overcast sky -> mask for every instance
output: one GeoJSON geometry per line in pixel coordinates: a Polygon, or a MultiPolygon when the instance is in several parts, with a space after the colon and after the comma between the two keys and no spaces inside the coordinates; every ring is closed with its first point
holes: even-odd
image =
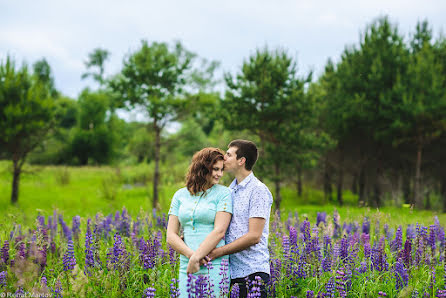
{"type": "Polygon", "coordinates": [[[111,58],[106,65],[106,73],[110,75],[120,70],[124,56],[138,48],[141,40],[172,42],[179,39],[187,49],[207,59],[221,61],[221,70],[235,72],[246,58],[258,48],[267,45],[271,48],[282,47],[297,59],[301,75],[305,74],[311,69],[315,71],[316,77],[320,74],[328,58],[338,59],[345,46],[358,43],[360,33],[378,16],[388,15],[393,23],[398,23],[401,32],[406,35],[414,29],[417,21],[427,19],[433,28],[435,37],[446,29],[446,0],[405,1],[381,0],[368,1],[354,0],[272,1],[252,0],[200,1],[189,0],[139,1],[98,1],[94,0],[58,1],[42,0],[36,1],[14,0],[0,0],[0,60],[4,60],[7,54],[12,55],[20,64],[23,60],[30,64],[43,57],[47,59],[53,69],[56,87],[66,95],[76,98],[80,91],[91,83],[80,78],[85,69],[84,62],[89,52],[98,46],[111,51],[111,58]]]}

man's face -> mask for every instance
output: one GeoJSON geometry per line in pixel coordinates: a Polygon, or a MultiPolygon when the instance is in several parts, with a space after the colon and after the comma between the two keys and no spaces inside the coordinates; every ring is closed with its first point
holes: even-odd
{"type": "Polygon", "coordinates": [[[237,157],[236,152],[238,148],[236,147],[230,147],[226,152],[225,156],[224,157],[224,165],[225,171],[229,172],[233,172],[238,168],[241,166],[239,164],[241,159],[237,160],[237,157]]]}

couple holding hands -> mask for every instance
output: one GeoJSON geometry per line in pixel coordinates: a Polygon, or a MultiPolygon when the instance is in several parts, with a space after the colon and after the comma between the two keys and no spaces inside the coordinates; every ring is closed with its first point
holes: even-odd
{"type": "Polygon", "coordinates": [[[217,148],[205,148],[194,154],[186,178],[186,186],[175,193],[170,206],[167,233],[167,243],[180,254],[179,284],[180,290],[180,297],[187,297],[187,274],[202,275],[208,275],[213,285],[213,292],[217,297],[221,297],[219,285],[223,278],[220,274],[221,261],[225,259],[229,261],[230,285],[239,284],[240,297],[246,297],[248,290],[247,284],[260,277],[262,280],[261,297],[266,297],[266,285],[269,281],[270,273],[268,242],[270,212],[273,200],[271,193],[265,185],[254,176],[252,169],[258,157],[258,151],[256,146],[253,142],[245,140],[234,140],[229,144],[226,153],[217,148]],[[236,177],[228,187],[218,184],[224,171],[231,173],[236,177]],[[211,260],[213,266],[209,269],[202,266],[211,260]],[[184,238],[179,236],[180,225],[183,229],[184,238]]]}

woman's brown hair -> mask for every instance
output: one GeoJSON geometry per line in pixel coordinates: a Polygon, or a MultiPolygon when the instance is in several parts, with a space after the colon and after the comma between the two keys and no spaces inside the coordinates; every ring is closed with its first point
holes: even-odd
{"type": "Polygon", "coordinates": [[[224,161],[224,152],[218,148],[208,147],[199,151],[194,154],[186,176],[186,184],[187,188],[191,195],[196,195],[200,192],[204,192],[206,187],[208,186],[209,177],[212,173],[212,169],[215,163],[220,160],[224,161]]]}

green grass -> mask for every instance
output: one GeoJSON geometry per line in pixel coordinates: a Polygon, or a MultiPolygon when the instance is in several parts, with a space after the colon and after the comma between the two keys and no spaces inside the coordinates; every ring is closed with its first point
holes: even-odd
{"type": "MultiPolygon", "coordinates": [[[[78,215],[85,217],[92,217],[98,212],[105,214],[113,213],[125,207],[133,215],[143,211],[152,211],[152,187],[153,165],[142,164],[135,166],[123,166],[119,167],[103,166],[99,167],[25,166],[26,173],[22,174],[20,184],[18,204],[14,206],[10,204],[11,183],[10,162],[1,161],[0,166],[0,214],[5,220],[13,219],[17,222],[27,223],[34,220],[37,213],[48,216],[56,209],[63,213],[68,218],[78,215]]],[[[348,190],[344,195],[346,205],[341,207],[324,201],[323,193],[318,189],[305,188],[302,196],[298,197],[294,189],[283,186],[282,191],[281,218],[285,219],[289,212],[297,212],[302,220],[308,218],[313,222],[316,218],[317,212],[325,212],[331,216],[336,209],[341,217],[342,221],[355,222],[361,222],[364,216],[384,222],[392,226],[418,222],[426,226],[433,222],[434,216],[438,216],[440,222],[446,222],[446,214],[434,211],[419,211],[401,207],[386,207],[375,209],[366,207],[360,208],[355,206],[356,198],[348,190]]],[[[183,187],[184,175],[187,169],[187,162],[173,165],[162,165],[161,169],[162,177],[162,183],[160,187],[160,210],[167,213],[171,198],[177,189],[183,187]]],[[[222,183],[228,185],[233,178],[226,174],[222,183]]],[[[273,185],[267,184],[273,192],[273,185]]]]}

